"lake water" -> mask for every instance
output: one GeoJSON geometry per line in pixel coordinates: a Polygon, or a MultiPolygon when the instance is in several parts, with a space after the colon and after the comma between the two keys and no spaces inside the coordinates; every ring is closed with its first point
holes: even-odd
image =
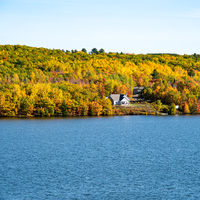
{"type": "Polygon", "coordinates": [[[87,199],[91,200],[98,199],[143,199],[200,199],[200,116],[168,116],[164,117],[152,116],[120,116],[118,117],[64,118],[16,119],[0,119],[0,199],[73,199],[87,199]]]}

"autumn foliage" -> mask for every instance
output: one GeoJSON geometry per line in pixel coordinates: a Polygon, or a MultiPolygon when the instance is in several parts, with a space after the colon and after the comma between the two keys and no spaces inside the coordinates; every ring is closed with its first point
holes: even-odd
{"type": "Polygon", "coordinates": [[[118,53],[106,53],[102,50],[89,54],[83,51],[73,51],[73,53],[68,51],[54,50],[16,45],[0,45],[0,116],[60,116],[113,115],[113,108],[109,99],[104,98],[112,93],[128,94],[131,99],[133,86],[144,86],[143,99],[152,102],[157,102],[159,99],[161,103],[169,106],[173,104],[180,105],[184,113],[195,113],[197,104],[200,94],[200,58],[198,54],[190,55],[185,55],[153,54],[141,55],[118,53]]]}

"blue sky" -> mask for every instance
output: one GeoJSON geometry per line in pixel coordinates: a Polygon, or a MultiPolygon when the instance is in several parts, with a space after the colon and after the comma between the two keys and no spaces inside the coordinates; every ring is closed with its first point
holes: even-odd
{"type": "Polygon", "coordinates": [[[16,44],[40,47],[69,50],[75,49],[80,50],[85,47],[88,51],[95,47],[98,49],[104,48],[106,52],[122,52],[139,54],[140,53],[170,53],[187,54],[200,53],[200,0],[0,0],[0,24],[1,28],[0,35],[0,44],[16,44]]]}

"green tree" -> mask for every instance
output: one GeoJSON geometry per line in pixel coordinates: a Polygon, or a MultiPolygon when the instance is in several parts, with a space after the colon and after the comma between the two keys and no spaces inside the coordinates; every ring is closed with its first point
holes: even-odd
{"type": "Polygon", "coordinates": [[[97,49],[95,48],[94,47],[91,51],[91,54],[98,54],[99,53],[97,49]]]}
{"type": "Polygon", "coordinates": [[[151,74],[154,79],[158,79],[159,78],[159,74],[155,68],[152,74],[151,74]]]}
{"type": "Polygon", "coordinates": [[[65,104],[65,100],[64,100],[60,107],[61,111],[63,116],[67,116],[68,112],[68,107],[66,103],[65,104]]]}
{"type": "Polygon", "coordinates": [[[196,75],[195,74],[193,69],[190,69],[188,73],[188,75],[192,77],[196,75]]]}
{"type": "Polygon", "coordinates": [[[162,104],[161,100],[157,100],[157,109],[159,112],[162,108],[162,104]]]}
{"type": "Polygon", "coordinates": [[[99,51],[99,53],[105,53],[104,49],[102,47],[99,51]]]}
{"type": "Polygon", "coordinates": [[[87,50],[84,48],[83,47],[81,51],[85,53],[87,53],[87,50]]]}
{"type": "Polygon", "coordinates": [[[172,103],[169,108],[169,114],[171,115],[175,115],[176,111],[175,105],[176,104],[172,103]]]}

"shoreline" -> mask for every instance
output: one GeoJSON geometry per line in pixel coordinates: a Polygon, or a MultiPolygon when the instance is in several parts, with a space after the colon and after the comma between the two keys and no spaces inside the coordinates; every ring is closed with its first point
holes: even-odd
{"type": "Polygon", "coordinates": [[[56,118],[64,118],[62,119],[67,118],[87,118],[100,117],[98,118],[105,117],[110,117],[127,116],[157,116],[161,117],[172,116],[199,116],[200,114],[180,114],[170,115],[166,113],[153,114],[149,113],[147,114],[143,113],[140,113],[136,114],[129,114],[107,115],[92,116],[90,115],[86,116],[78,115],[60,116],[0,116],[0,120],[3,119],[32,119],[49,118],[47,119],[56,118]]]}

